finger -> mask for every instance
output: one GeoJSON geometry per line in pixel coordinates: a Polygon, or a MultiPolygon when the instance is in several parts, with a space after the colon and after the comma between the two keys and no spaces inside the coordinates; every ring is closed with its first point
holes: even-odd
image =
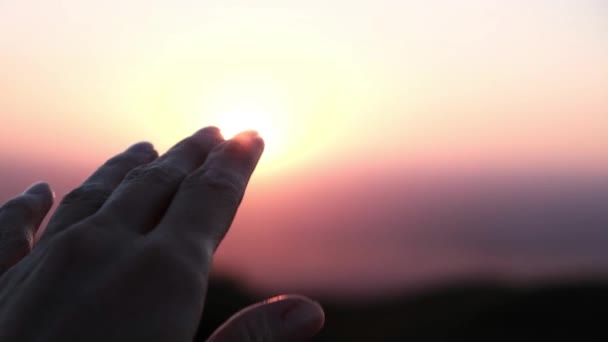
{"type": "Polygon", "coordinates": [[[207,127],[178,143],[162,156],[154,162],[132,170],[100,210],[100,215],[112,217],[120,217],[122,226],[130,231],[145,232],[152,228],[161,218],[183,179],[191,172],[202,164],[213,147],[224,140],[216,127],[207,127]]]}
{"type": "Polygon", "coordinates": [[[260,341],[264,342],[281,341],[305,341],[310,339],[319,332],[324,323],[324,313],[322,307],[317,303],[305,297],[294,295],[290,296],[279,296],[262,303],[256,304],[242,310],[233,316],[213,333],[207,342],[242,341],[260,341]]]}
{"type": "Polygon", "coordinates": [[[196,253],[195,257],[204,262],[209,260],[203,259],[213,252],[225,234],[233,219],[243,196],[249,179],[264,149],[264,142],[254,131],[241,134],[217,146],[210,154],[204,164],[184,180],[170,205],[157,230],[163,237],[168,236],[169,240],[175,239],[180,247],[186,248],[196,253]]]}
{"type": "Polygon", "coordinates": [[[107,161],[86,180],[83,184],[66,195],[62,200],[58,207],[41,239],[46,239],[68,227],[96,213],[129,171],[136,167],[151,162],[159,156],[151,144],[147,142],[141,142],[132,146],[125,151],[115,156],[107,161]]]}
{"type": "Polygon", "coordinates": [[[10,200],[0,208],[0,275],[19,261],[30,252],[33,246],[33,237],[41,223],[53,204],[54,194],[47,183],[37,183],[29,188],[21,195],[10,200]]]}

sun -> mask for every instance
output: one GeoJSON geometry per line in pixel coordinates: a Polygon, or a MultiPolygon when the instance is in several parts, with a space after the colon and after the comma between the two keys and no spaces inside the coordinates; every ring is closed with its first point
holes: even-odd
{"type": "Polygon", "coordinates": [[[257,170],[267,174],[293,167],[295,162],[301,157],[308,143],[302,144],[307,120],[297,119],[304,118],[302,106],[294,106],[294,95],[299,93],[288,87],[287,83],[272,75],[259,72],[252,73],[241,73],[212,82],[194,83],[182,94],[183,104],[178,110],[180,121],[175,132],[169,130],[171,122],[163,128],[168,137],[182,136],[193,127],[215,126],[219,128],[224,138],[229,139],[243,131],[256,130],[265,142],[265,150],[258,164],[257,170]]]}
{"type": "Polygon", "coordinates": [[[213,125],[218,127],[225,139],[230,139],[240,132],[248,130],[256,130],[265,142],[265,150],[258,167],[265,170],[277,167],[288,159],[286,153],[291,140],[289,136],[293,129],[290,119],[289,101],[285,86],[269,75],[261,73],[244,73],[228,77],[205,88],[200,90],[201,96],[190,112],[193,121],[200,121],[202,125],[213,125]]]}
{"type": "Polygon", "coordinates": [[[220,113],[218,113],[216,122],[221,131],[224,138],[229,139],[243,131],[250,130],[255,130],[263,137],[265,141],[271,145],[277,141],[277,129],[273,123],[273,114],[258,108],[232,108],[220,113]]]}
{"type": "Polygon", "coordinates": [[[229,139],[241,132],[249,130],[256,130],[265,142],[265,150],[259,165],[259,169],[268,169],[280,164],[285,147],[288,142],[286,135],[288,128],[283,122],[281,112],[269,105],[249,104],[232,104],[223,109],[219,110],[215,113],[208,115],[209,122],[219,128],[224,138],[229,139]]]}

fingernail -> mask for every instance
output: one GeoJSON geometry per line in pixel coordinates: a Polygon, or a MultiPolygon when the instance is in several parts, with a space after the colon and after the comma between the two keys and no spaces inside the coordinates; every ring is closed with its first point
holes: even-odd
{"type": "Polygon", "coordinates": [[[237,134],[240,135],[245,135],[251,137],[257,137],[259,136],[259,132],[255,130],[247,130],[237,134]]]}
{"type": "Polygon", "coordinates": [[[320,305],[311,303],[300,303],[288,309],[283,315],[284,322],[288,325],[295,328],[300,328],[304,326],[313,326],[322,325],[324,320],[324,315],[320,305]]]}
{"type": "Polygon", "coordinates": [[[137,143],[128,148],[129,151],[136,152],[149,152],[153,151],[154,148],[152,144],[148,142],[141,142],[137,143]]]}
{"type": "Polygon", "coordinates": [[[25,193],[32,194],[40,195],[42,194],[46,194],[50,192],[52,193],[50,187],[47,183],[43,182],[37,182],[28,188],[25,192],[25,193]]]}
{"type": "Polygon", "coordinates": [[[263,144],[263,140],[259,135],[257,131],[256,131],[250,130],[252,131],[245,131],[238,134],[232,139],[240,142],[248,145],[248,146],[252,144],[263,144]]]}

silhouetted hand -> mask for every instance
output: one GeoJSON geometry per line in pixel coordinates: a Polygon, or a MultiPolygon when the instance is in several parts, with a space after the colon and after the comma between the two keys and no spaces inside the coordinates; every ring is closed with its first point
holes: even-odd
{"type": "MultiPolygon", "coordinates": [[[[255,132],[247,132],[225,142],[216,128],[210,126],[179,142],[160,158],[150,143],[139,143],[107,161],[80,186],[64,197],[35,247],[33,236],[53,202],[53,193],[47,184],[39,183],[5,204],[0,211],[0,341],[192,341],[201,317],[212,256],[229,227],[240,203],[249,179],[263,150],[263,141],[255,132]]],[[[314,302],[301,296],[286,296],[255,305],[240,311],[212,335],[210,341],[260,341],[305,340],[313,336],[323,325],[323,310],[314,302]]]]}

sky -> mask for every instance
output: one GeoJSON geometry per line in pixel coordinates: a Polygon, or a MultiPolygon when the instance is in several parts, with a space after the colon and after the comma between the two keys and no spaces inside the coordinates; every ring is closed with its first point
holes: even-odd
{"type": "Polygon", "coordinates": [[[14,196],[34,181],[47,180],[61,197],[106,159],[136,141],[151,140],[160,152],[204,125],[218,125],[228,137],[241,129],[255,128],[266,138],[267,148],[234,225],[216,259],[217,269],[236,275],[256,289],[316,291],[330,293],[374,293],[478,274],[518,279],[569,275],[576,272],[605,273],[608,256],[599,246],[608,240],[608,73],[608,6],[601,0],[463,1],[142,1],[0,1],[0,116],[3,128],[0,137],[0,202],[14,196]]]}

